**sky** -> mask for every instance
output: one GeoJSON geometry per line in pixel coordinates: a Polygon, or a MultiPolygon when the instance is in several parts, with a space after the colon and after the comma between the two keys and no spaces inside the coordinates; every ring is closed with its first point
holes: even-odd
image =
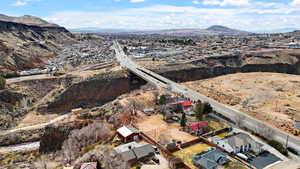
{"type": "Polygon", "coordinates": [[[81,28],[121,29],[136,30],[171,29],[182,28],[206,28],[213,25],[221,25],[248,31],[260,31],[275,30],[287,28],[295,28],[300,29],[300,0],[0,0],[0,13],[7,15],[14,16],[31,15],[40,17],[50,22],[55,23],[70,29],[81,28]]]}

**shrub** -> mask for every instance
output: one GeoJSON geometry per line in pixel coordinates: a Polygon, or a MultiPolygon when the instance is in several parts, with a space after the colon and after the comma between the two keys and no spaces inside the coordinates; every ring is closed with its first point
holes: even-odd
{"type": "Polygon", "coordinates": [[[182,117],[180,123],[181,126],[184,127],[186,126],[186,120],[187,122],[186,115],[185,113],[182,113],[182,117]]]}
{"type": "Polygon", "coordinates": [[[6,82],[5,78],[4,78],[0,76],[0,90],[5,88],[6,82]]]}
{"type": "Polygon", "coordinates": [[[286,156],[288,155],[288,152],[286,148],[279,142],[274,140],[270,140],[269,142],[268,140],[268,144],[273,147],[277,150],[282,154],[286,156]]]}
{"type": "Polygon", "coordinates": [[[166,103],[166,96],[165,95],[161,95],[158,101],[158,104],[161,105],[165,105],[166,103]]]}
{"type": "Polygon", "coordinates": [[[99,123],[95,122],[81,129],[76,129],[72,131],[68,137],[68,139],[64,141],[62,148],[64,157],[67,161],[72,161],[79,157],[82,152],[87,152],[93,149],[93,144],[102,142],[106,141],[111,138],[112,134],[111,129],[110,129],[108,124],[104,123],[99,123]]]}
{"type": "Polygon", "coordinates": [[[209,103],[205,102],[204,105],[204,113],[209,114],[207,113],[212,113],[213,111],[213,109],[209,103]]]}
{"type": "Polygon", "coordinates": [[[196,111],[196,118],[199,120],[201,120],[203,116],[204,110],[204,104],[199,100],[196,104],[195,113],[196,111]]]}

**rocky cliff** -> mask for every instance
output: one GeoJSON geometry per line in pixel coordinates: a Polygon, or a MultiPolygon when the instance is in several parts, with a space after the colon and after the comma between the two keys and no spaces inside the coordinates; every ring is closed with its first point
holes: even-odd
{"type": "Polygon", "coordinates": [[[49,58],[56,56],[57,51],[59,50],[60,44],[74,41],[72,34],[64,28],[58,26],[52,25],[47,26],[47,24],[42,26],[38,25],[33,25],[33,23],[29,25],[22,23],[4,21],[0,19],[0,73],[8,72],[26,69],[29,69],[41,66],[47,62],[49,58]]]}

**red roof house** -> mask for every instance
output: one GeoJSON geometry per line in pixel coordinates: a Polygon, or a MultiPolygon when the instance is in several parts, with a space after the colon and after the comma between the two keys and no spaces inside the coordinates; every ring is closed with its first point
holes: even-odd
{"type": "Polygon", "coordinates": [[[181,103],[183,107],[193,106],[193,103],[190,101],[185,101],[181,103]]]}
{"type": "Polygon", "coordinates": [[[195,134],[198,135],[203,134],[206,130],[207,132],[208,126],[208,122],[204,121],[202,121],[198,122],[192,123],[189,125],[188,126],[190,132],[195,134]]]}

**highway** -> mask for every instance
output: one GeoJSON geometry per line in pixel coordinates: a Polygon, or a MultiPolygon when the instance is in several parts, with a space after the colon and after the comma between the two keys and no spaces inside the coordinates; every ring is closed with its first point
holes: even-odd
{"type": "Polygon", "coordinates": [[[285,145],[288,136],[288,146],[293,147],[300,150],[300,139],[294,136],[290,135],[271,126],[264,124],[264,122],[258,120],[229,106],[225,105],[205,96],[198,93],[182,85],[181,85],[153,72],[138,65],[129,58],[124,52],[120,44],[115,40],[113,46],[116,52],[116,57],[121,66],[128,69],[135,74],[141,78],[154,85],[158,87],[168,89],[179,94],[180,94],[193,101],[201,100],[203,102],[208,102],[213,108],[216,112],[221,114],[227,118],[235,121],[236,117],[238,116],[243,118],[242,125],[247,128],[254,130],[259,126],[270,130],[274,132],[273,139],[277,140],[285,145]]]}

